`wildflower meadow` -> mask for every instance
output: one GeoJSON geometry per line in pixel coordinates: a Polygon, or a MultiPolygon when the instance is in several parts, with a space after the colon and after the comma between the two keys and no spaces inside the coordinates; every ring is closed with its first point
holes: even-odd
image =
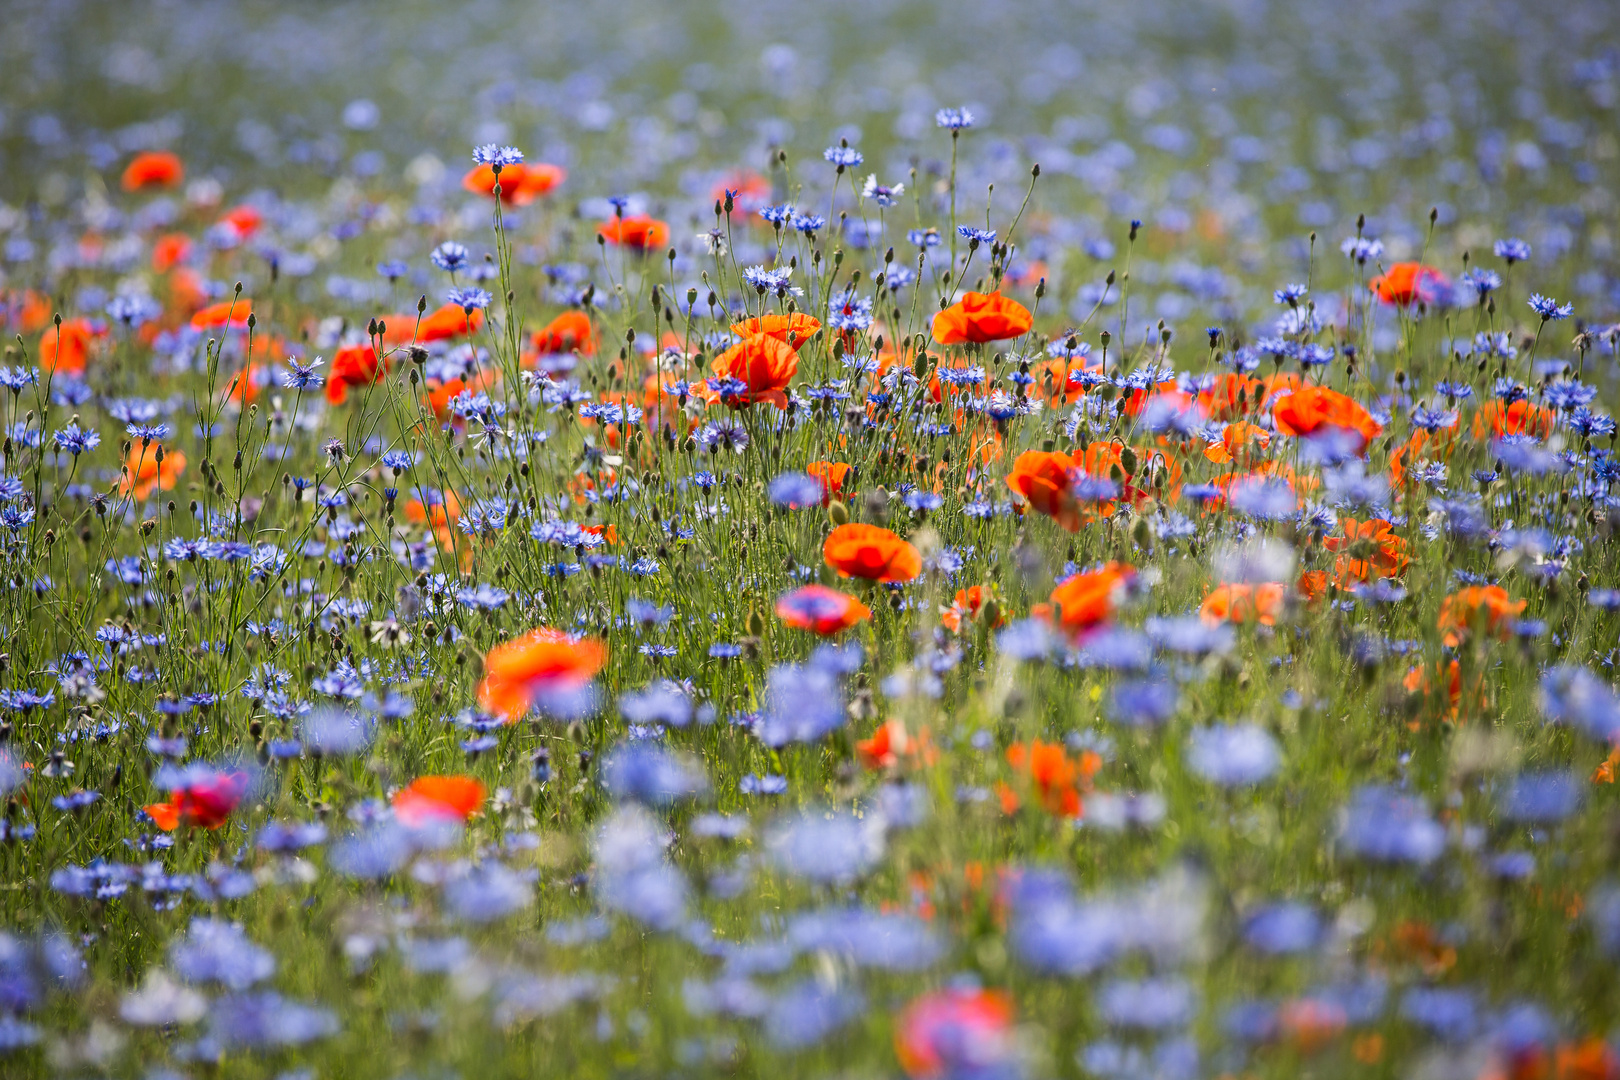
{"type": "Polygon", "coordinates": [[[1620,9],[1609,0],[1007,2],[286,4],[17,1],[0,36],[0,803],[0,1076],[470,1080],[499,1076],[1173,1080],[1620,1080],[1620,593],[1617,425],[1620,402],[1620,9]]]}

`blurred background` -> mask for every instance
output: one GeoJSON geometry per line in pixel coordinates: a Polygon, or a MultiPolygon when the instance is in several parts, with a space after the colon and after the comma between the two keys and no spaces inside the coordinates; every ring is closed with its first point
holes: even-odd
{"type": "Polygon", "coordinates": [[[771,147],[782,147],[825,190],[820,150],[847,137],[881,180],[942,185],[951,142],[932,122],[940,106],[967,106],[979,120],[964,149],[960,191],[975,211],[993,182],[992,219],[1006,220],[1022,197],[1032,162],[1044,170],[1035,210],[1053,272],[1073,295],[1085,274],[1059,253],[1113,261],[1129,219],[1145,221],[1147,255],[1188,254],[1174,281],[1155,280],[1154,318],[1220,310],[1231,274],[1302,269],[1312,229],[1333,249],[1363,213],[1393,259],[1422,251],[1431,207],[1444,233],[1434,250],[1452,256],[1506,234],[1532,242],[1541,274],[1554,274],[1592,315],[1620,307],[1612,261],[1620,73],[1620,5],[1611,0],[1131,1],[823,0],[819,3],[595,0],[587,4],[336,2],[9,0],[0,48],[0,193],[5,231],[26,234],[25,206],[63,207],[92,194],[135,149],[174,148],[187,160],[190,178],[218,181],[233,198],[312,199],[339,182],[432,193],[453,189],[474,143],[504,141],[571,170],[567,201],[637,192],[673,221],[708,228],[716,180],[739,166],[765,171],[771,147]]]}

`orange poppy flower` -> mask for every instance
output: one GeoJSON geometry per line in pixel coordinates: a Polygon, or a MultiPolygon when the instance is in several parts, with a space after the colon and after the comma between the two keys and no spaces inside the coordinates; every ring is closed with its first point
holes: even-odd
{"type": "Polygon", "coordinates": [[[178,264],[185,262],[194,248],[191,238],[181,233],[168,233],[154,240],[151,258],[151,266],[156,273],[165,273],[178,264]]]}
{"type": "MultiPolygon", "coordinates": [[[[1101,757],[1094,751],[1086,750],[1076,759],[1071,759],[1061,743],[1046,743],[1037,739],[1028,744],[1017,742],[1008,747],[1005,758],[1015,771],[1026,775],[1043,809],[1056,816],[1078,818],[1082,816],[1081,790],[1089,790],[1091,779],[1101,767],[1101,757]]],[[[998,791],[1004,812],[1012,813],[1021,805],[1017,792],[1003,784],[998,791]]]]}
{"type": "Polygon", "coordinates": [[[1478,622],[1482,621],[1486,630],[1494,636],[1503,637],[1510,631],[1514,620],[1527,607],[1527,600],[1513,600],[1500,585],[1466,587],[1442,599],[1437,626],[1443,633],[1444,644],[1451,647],[1459,645],[1478,622]]]}
{"type": "Polygon", "coordinates": [[[592,639],[575,639],[558,630],[540,627],[494,648],[486,655],[484,676],[478,688],[479,706],[511,723],[521,718],[549,695],[577,691],[583,688],[606,662],[606,646],[592,639]]]}
{"type": "Polygon", "coordinates": [[[239,237],[246,239],[255,234],[262,225],[263,217],[258,209],[250,205],[242,204],[227,212],[219,221],[223,224],[227,224],[234,228],[239,237]]]}
{"type": "Polygon", "coordinates": [[[581,311],[568,311],[561,314],[531,336],[531,345],[539,354],[555,354],[577,352],[583,355],[590,355],[596,353],[597,343],[589,316],[581,311]]]}
{"type": "Polygon", "coordinates": [[[1226,622],[1240,624],[1253,621],[1266,626],[1274,625],[1283,608],[1286,589],[1280,581],[1256,584],[1229,583],[1220,585],[1210,592],[1199,609],[1200,619],[1207,625],[1214,626],[1226,622]]]}
{"type": "Polygon", "coordinates": [[[1343,393],[1321,386],[1305,385],[1276,401],[1272,411],[1278,432],[1293,436],[1310,436],[1326,429],[1337,429],[1353,433],[1359,437],[1358,449],[1362,449],[1383,430],[1361,404],[1343,393]]]}
{"type": "Polygon", "coordinates": [[[211,777],[193,781],[185,787],[172,792],[169,802],[145,805],[143,810],[163,832],[173,831],[183,824],[213,830],[222,826],[246,794],[249,786],[249,775],[239,770],[217,772],[211,777]]]}
{"type": "Polygon", "coordinates": [[[1075,480],[1082,470],[1079,462],[1068,454],[1060,452],[1031,450],[1020,454],[1006,480],[1008,487],[1023,498],[1038,511],[1051,517],[1063,528],[1071,532],[1077,531],[1081,523],[1080,505],[1073,492],[1075,480]]]}
{"type": "Polygon", "coordinates": [[[743,408],[760,401],[769,401],[780,409],[787,409],[785,389],[797,373],[798,353],[782,340],[767,334],[757,334],[726,350],[712,361],[711,369],[717,378],[738,380],[746,386],[742,392],[721,398],[709,383],[705,385],[706,394],[735,408],[743,408]]]}
{"type": "MultiPolygon", "coordinates": [[[[1177,457],[1154,448],[1128,447],[1137,458],[1134,470],[1125,470],[1124,445],[1100,441],[1088,444],[1077,459],[1083,472],[1094,477],[1113,479],[1115,466],[1119,468],[1120,499],[1136,506],[1150,499],[1162,499],[1167,502],[1173,502],[1180,498],[1182,467],[1177,457]],[[1157,481],[1156,486],[1148,483],[1150,475],[1157,481]]],[[[1116,511],[1113,502],[1098,503],[1098,516],[1109,517],[1116,511]]]]}
{"type": "Polygon", "coordinates": [[[711,200],[722,203],[728,192],[732,194],[735,207],[741,207],[745,215],[751,216],[753,211],[768,205],[771,201],[772,185],[768,179],[755,172],[744,170],[730,173],[711,189],[711,200]]]}
{"type": "MultiPolygon", "coordinates": [[[[990,597],[983,586],[975,585],[965,589],[957,591],[951,605],[942,609],[941,623],[952,632],[958,632],[961,628],[964,619],[977,620],[990,597]]],[[[1005,624],[1005,616],[998,611],[991,623],[992,629],[1005,624]]]]}
{"type": "Polygon", "coordinates": [[[597,233],[611,243],[635,249],[644,252],[667,246],[670,234],[668,224],[644,214],[625,216],[598,224],[597,233]]]}
{"type": "Polygon", "coordinates": [[[185,470],[187,462],[185,454],[177,449],[165,449],[159,444],[144,445],[138,441],[131,446],[126,462],[125,470],[121,473],[119,491],[121,496],[132,496],[137,501],[145,501],[155,490],[172,490],[185,470]]]}
{"type": "Polygon", "coordinates": [[[871,610],[855,597],[819,584],[810,584],[792,590],[779,597],[775,605],[775,612],[784,624],[794,628],[808,630],[820,635],[827,636],[839,633],[871,617],[871,610]]]}
{"type": "Polygon", "coordinates": [[[1221,441],[1207,446],[1203,452],[1205,458],[1220,465],[1230,463],[1251,443],[1261,452],[1268,449],[1272,440],[1271,433],[1257,425],[1244,421],[1238,421],[1224,426],[1221,441]]]}
{"type": "Polygon", "coordinates": [[[47,374],[57,372],[74,376],[82,376],[86,369],[93,345],[98,335],[87,320],[80,318],[64,319],[59,327],[51,327],[43,333],[37,350],[39,367],[47,374]]]}
{"type": "MultiPolygon", "coordinates": [[[[558,166],[541,163],[522,163],[503,167],[499,176],[502,202],[510,205],[525,206],[548,194],[566,180],[566,170],[558,166]]],[[[478,165],[463,176],[462,187],[469,192],[493,197],[496,178],[492,165],[478,165]]]]}
{"type": "Polygon", "coordinates": [[[1451,426],[1431,432],[1421,429],[1414,431],[1406,441],[1390,452],[1389,479],[1392,487],[1402,487],[1408,479],[1408,467],[1419,460],[1421,454],[1430,459],[1449,460],[1457,445],[1458,422],[1454,422],[1451,426]]]}
{"type": "Polygon", "coordinates": [[[1599,764],[1591,775],[1590,782],[1594,784],[1615,784],[1616,770],[1620,765],[1620,746],[1614,746],[1604,760],[1599,764]]]}
{"type": "Polygon", "coordinates": [[[1086,386],[1079,374],[1089,368],[1100,371],[1101,365],[1100,358],[1096,364],[1088,364],[1085,358],[1078,357],[1072,361],[1059,358],[1046,361],[1033,366],[1030,373],[1035,376],[1051,408],[1058,408],[1071,404],[1086,393],[1086,386]]]}
{"type": "Polygon", "coordinates": [[[420,777],[393,795],[391,801],[396,817],[405,824],[412,827],[435,822],[466,822],[480,810],[486,798],[486,788],[478,779],[463,775],[428,775],[420,777]]]}
{"type": "Polygon", "coordinates": [[[30,288],[21,292],[0,292],[1,309],[8,327],[14,331],[29,334],[39,331],[51,322],[54,306],[48,297],[30,288]]]}
{"type": "Polygon", "coordinates": [[[828,506],[834,497],[842,496],[845,492],[844,483],[850,476],[852,468],[848,463],[826,461],[814,461],[805,466],[805,473],[820,482],[822,489],[822,506],[828,506]]]}
{"type": "Polygon", "coordinates": [[[1226,372],[1216,377],[1213,385],[1199,392],[1196,398],[1197,402],[1213,420],[1232,420],[1259,406],[1264,386],[1259,379],[1234,372],[1226,372]]]}
{"type": "Polygon", "coordinates": [[[1012,1060],[1011,1053],[1014,1012],[1011,999],[1001,991],[954,988],[929,993],[911,1003],[898,1018],[893,1035],[896,1055],[904,1072],[914,1080],[935,1080],[956,1076],[1017,1074],[1018,1070],[998,1067],[1012,1060]]]}
{"type": "Polygon", "coordinates": [[[379,381],[388,373],[390,362],[388,355],[380,356],[370,343],[342,347],[334,356],[326,385],[326,398],[331,405],[340,405],[345,402],[350,388],[361,388],[379,381]]]}
{"type": "Polygon", "coordinates": [[[1030,311],[1017,301],[1002,296],[999,290],[988,294],[965,292],[961,300],[939,312],[933,319],[932,336],[938,344],[984,343],[1018,337],[1032,329],[1032,316],[1030,311]]]}
{"type": "Polygon", "coordinates": [[[856,749],[864,767],[870,770],[894,768],[904,759],[920,757],[925,764],[931,764],[938,756],[930,746],[927,728],[921,729],[915,738],[909,734],[903,721],[892,717],[878,727],[872,737],[857,742],[856,749]]]}
{"type": "Polygon", "coordinates": [[[230,300],[220,301],[203,308],[192,316],[190,324],[193,329],[202,331],[227,327],[232,328],[245,328],[248,315],[252,312],[252,301],[245,297],[238,297],[230,300]]]}
{"type": "Polygon", "coordinates": [[[823,544],[824,561],[843,577],[856,577],[888,583],[910,581],[921,573],[921,556],[915,547],[888,529],[864,523],[848,523],[834,528],[823,544]]]}
{"type": "Polygon", "coordinates": [[[420,317],[415,312],[392,315],[384,319],[386,330],[382,338],[383,347],[389,351],[415,342],[424,344],[477,334],[484,324],[484,312],[478,308],[469,314],[460,305],[447,303],[439,308],[420,317]]]}
{"type": "Polygon", "coordinates": [[[1384,304],[1404,306],[1417,302],[1431,304],[1444,295],[1450,286],[1445,276],[1437,270],[1417,262],[1403,262],[1392,264],[1385,273],[1369,282],[1369,287],[1384,304]]]}
{"type": "Polygon", "coordinates": [[[1134,568],[1118,562],[1110,562],[1101,569],[1075,574],[1058,584],[1049,598],[1059,626],[1073,637],[1081,636],[1109,620],[1135,574],[1134,568]]]}
{"type": "Polygon", "coordinates": [[[1557,418],[1553,411],[1521,398],[1505,406],[1499,401],[1493,400],[1482,405],[1474,416],[1472,428],[1475,439],[1480,440],[1490,437],[1501,438],[1508,435],[1530,435],[1541,439],[1550,435],[1557,418]]]}
{"type": "Polygon", "coordinates": [[[1361,522],[1353,517],[1340,518],[1343,536],[1327,538],[1322,544],[1326,549],[1340,553],[1335,562],[1335,573],[1341,585],[1346,587],[1378,578],[1392,578],[1400,575],[1411,561],[1406,552],[1407,542],[1395,533],[1389,521],[1376,518],[1361,522]]]}
{"type": "Polygon", "coordinates": [[[184,170],[180,157],[170,152],[156,151],[137,153],[123,171],[120,182],[124,191],[134,191],[150,187],[172,187],[182,183],[184,170]]]}
{"type": "Polygon", "coordinates": [[[1555,1080],[1615,1080],[1620,1077],[1620,1056],[1603,1038],[1591,1037],[1579,1043],[1561,1045],[1555,1054],[1555,1080]]]}
{"type": "Polygon", "coordinates": [[[819,320],[801,312],[795,312],[790,315],[769,314],[740,321],[731,325],[731,332],[744,338],[760,335],[769,336],[791,346],[796,352],[822,327],[819,320]]]}

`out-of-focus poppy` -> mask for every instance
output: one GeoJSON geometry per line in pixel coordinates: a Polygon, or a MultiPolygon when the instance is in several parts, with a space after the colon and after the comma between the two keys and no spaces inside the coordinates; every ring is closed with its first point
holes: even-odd
{"type": "Polygon", "coordinates": [[[478,688],[478,699],[481,707],[512,722],[527,714],[537,702],[554,693],[575,691],[584,687],[606,662],[606,646],[592,639],[576,639],[559,630],[541,627],[494,648],[486,655],[484,676],[478,688]]]}
{"type": "Polygon", "coordinates": [[[193,329],[200,331],[223,328],[245,328],[248,317],[252,312],[253,305],[251,299],[244,297],[238,297],[228,300],[220,301],[203,308],[195,313],[189,322],[193,329]]]}
{"type": "Polygon", "coordinates": [[[1023,498],[1036,510],[1053,518],[1059,526],[1071,532],[1077,531],[1081,523],[1080,505],[1074,493],[1075,482],[1081,470],[1080,463],[1068,454],[1056,451],[1029,450],[1019,455],[1006,479],[1008,487],[1023,498]]]}
{"type": "Polygon", "coordinates": [[[872,613],[867,606],[853,596],[818,584],[810,584],[791,590],[777,599],[774,610],[784,624],[795,628],[808,630],[823,636],[836,634],[870,618],[872,613]]]}
{"type": "Polygon", "coordinates": [[[912,1002],[899,1017],[894,1031],[895,1050],[902,1069],[914,1080],[946,1080],[953,1077],[1018,1075],[1018,1070],[1012,1067],[1014,1057],[1012,1001],[1006,994],[996,991],[960,988],[932,992],[912,1002]]]}
{"type": "Polygon", "coordinates": [[[991,605],[990,628],[997,628],[1007,621],[997,605],[993,605],[992,598],[983,585],[974,585],[957,591],[950,606],[942,608],[941,619],[942,625],[953,632],[959,632],[965,620],[976,621],[986,611],[987,605],[991,605]]]}
{"type": "MultiPolygon", "coordinates": [[[[1015,742],[1006,751],[1007,762],[1017,773],[1024,774],[1041,806],[1052,815],[1077,819],[1083,814],[1082,791],[1089,790],[1091,779],[1101,767],[1101,757],[1095,751],[1085,750],[1076,758],[1071,758],[1061,743],[1047,743],[1037,739],[1029,743],[1015,742]]],[[[1003,784],[998,791],[1004,812],[1012,813],[1019,808],[1020,800],[1017,790],[1003,784]]]]}
{"type": "Polygon", "coordinates": [[[1364,450],[1367,444],[1382,431],[1382,427],[1361,404],[1341,392],[1315,385],[1304,385],[1292,393],[1277,400],[1272,410],[1278,431],[1290,436],[1311,436],[1328,429],[1337,429],[1354,434],[1358,440],[1358,450],[1364,450]]]}
{"type": "Polygon", "coordinates": [[[1444,298],[1450,291],[1449,282],[1440,271],[1417,262],[1402,262],[1391,265],[1385,273],[1369,282],[1369,287],[1384,304],[1407,306],[1415,302],[1432,304],[1444,298]]]}
{"type": "Polygon", "coordinates": [[[346,401],[350,388],[363,388],[381,380],[388,373],[390,362],[387,354],[380,355],[369,342],[343,347],[334,355],[326,385],[326,398],[331,405],[341,405],[346,401]]]}
{"type": "Polygon", "coordinates": [[[919,575],[922,568],[920,555],[915,547],[888,529],[866,523],[847,523],[832,530],[824,544],[823,552],[826,563],[844,577],[857,577],[889,583],[910,581],[919,575]]]}
{"type": "Polygon", "coordinates": [[[828,461],[814,461],[805,466],[805,473],[820,482],[822,489],[822,506],[828,506],[835,497],[842,497],[845,493],[845,482],[851,474],[852,468],[848,463],[828,461]]]}
{"type": "Polygon", "coordinates": [[[391,801],[396,817],[405,824],[415,826],[437,822],[466,822],[480,810],[486,798],[486,788],[478,779],[463,775],[428,775],[420,777],[394,794],[391,801]]]}
{"type": "Polygon", "coordinates": [[[1410,562],[1406,552],[1407,542],[1394,531],[1390,521],[1377,518],[1362,521],[1349,517],[1339,519],[1343,536],[1326,538],[1323,543],[1325,549],[1339,553],[1335,563],[1335,575],[1344,587],[1378,578],[1398,577],[1410,562]]]}
{"type": "Polygon", "coordinates": [[[1022,304],[995,291],[987,294],[966,291],[961,300],[939,312],[932,320],[932,338],[941,345],[988,342],[1015,338],[1029,331],[1032,325],[1032,314],[1022,304]]]}
{"type": "Polygon", "coordinates": [[[1499,438],[1510,435],[1528,435],[1543,439],[1550,434],[1556,422],[1556,414],[1551,410],[1521,398],[1507,405],[1495,400],[1486,403],[1475,413],[1472,428],[1475,439],[1482,440],[1490,437],[1499,438]]]}
{"type": "Polygon", "coordinates": [[[1283,608],[1286,590],[1285,586],[1277,581],[1257,584],[1231,583],[1219,585],[1208,594],[1199,609],[1200,619],[1207,625],[1215,626],[1227,622],[1238,624],[1254,622],[1267,626],[1274,625],[1283,608]]]}
{"type": "MultiPolygon", "coordinates": [[[[548,194],[567,179],[567,171],[559,166],[542,163],[522,163],[503,167],[499,175],[502,202],[510,205],[525,206],[548,194]]],[[[497,178],[491,165],[485,164],[475,167],[463,176],[462,187],[469,192],[493,197],[497,178]]]]}
{"type": "Polygon", "coordinates": [[[1493,636],[1505,636],[1510,630],[1515,619],[1527,607],[1527,600],[1513,600],[1503,587],[1498,585],[1466,587],[1442,598],[1437,626],[1443,633],[1443,643],[1450,647],[1458,646],[1477,624],[1483,624],[1484,629],[1493,636]]]}
{"type": "Polygon", "coordinates": [[[249,775],[241,770],[226,770],[193,779],[173,792],[168,802],[148,805],[142,808],[157,826],[165,832],[173,831],[183,824],[213,830],[223,825],[244,797],[249,787],[249,775]]]}
{"type": "Polygon", "coordinates": [[[925,764],[931,764],[937,756],[929,742],[927,729],[921,729],[916,736],[910,735],[903,721],[892,717],[880,725],[871,737],[857,742],[856,749],[864,767],[870,770],[895,768],[903,759],[920,759],[925,764]]]}
{"type": "Polygon", "coordinates": [[[228,225],[234,229],[237,235],[243,239],[251,238],[262,225],[263,217],[259,209],[247,204],[242,204],[227,212],[220,220],[221,224],[228,225]]]}
{"type": "Polygon", "coordinates": [[[1207,446],[1203,452],[1205,458],[1219,464],[1228,464],[1245,452],[1245,448],[1252,444],[1260,451],[1268,449],[1272,440],[1271,433],[1258,425],[1244,421],[1225,424],[1220,441],[1207,446]]]}
{"type": "Polygon", "coordinates": [[[171,187],[179,185],[184,177],[184,168],[181,160],[175,153],[163,151],[150,151],[136,154],[123,171],[120,182],[124,191],[135,191],[150,187],[171,187]]]}
{"type": "Polygon", "coordinates": [[[99,335],[91,323],[82,318],[64,319],[59,326],[47,329],[41,337],[37,351],[39,368],[46,373],[59,373],[81,377],[86,369],[93,345],[99,335]]]}
{"type": "Polygon", "coordinates": [[[151,258],[151,266],[156,273],[166,273],[177,265],[185,262],[193,249],[193,242],[190,237],[182,233],[171,233],[158,237],[153,244],[151,258]]]}
{"type": "Polygon", "coordinates": [[[571,310],[559,315],[545,326],[531,335],[531,345],[539,354],[555,354],[577,352],[583,355],[591,355],[596,352],[597,343],[592,324],[588,315],[581,311],[571,310]]]}
{"type": "Polygon", "coordinates": [[[1056,625],[1073,637],[1079,637],[1100,626],[1111,618],[1136,573],[1133,567],[1117,562],[1110,562],[1100,569],[1074,574],[1056,586],[1050,596],[1050,613],[1056,616],[1056,625]]]}
{"type": "Polygon", "coordinates": [[[670,234],[668,224],[643,213],[614,219],[598,224],[597,234],[611,243],[645,252],[667,246],[670,234]]]}
{"type": "Polygon", "coordinates": [[[126,462],[125,470],[121,473],[119,489],[121,496],[132,496],[137,501],[144,501],[156,490],[172,490],[185,470],[187,462],[185,454],[177,449],[166,449],[158,444],[147,444],[137,441],[131,445],[126,462]]]}

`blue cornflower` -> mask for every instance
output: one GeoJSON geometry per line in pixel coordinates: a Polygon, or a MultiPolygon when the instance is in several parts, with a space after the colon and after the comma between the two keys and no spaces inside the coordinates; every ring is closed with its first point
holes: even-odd
{"type": "Polygon", "coordinates": [[[779,474],[769,483],[768,496],[774,504],[792,509],[801,509],[817,506],[822,502],[823,491],[821,482],[806,474],[797,472],[779,474]]]}
{"type": "Polygon", "coordinates": [[[862,190],[862,197],[874,200],[881,208],[886,208],[896,205],[905,188],[903,184],[883,185],[878,183],[876,174],[868,176],[862,190]]]}
{"type": "Polygon", "coordinates": [[[464,312],[470,315],[474,310],[488,307],[494,297],[485,289],[473,287],[467,288],[453,288],[446,293],[447,301],[462,308],[464,312]]]}
{"type": "Polygon", "coordinates": [[[1472,267],[1462,275],[1461,282],[1464,286],[1473,289],[1481,303],[1494,291],[1501,286],[1501,276],[1494,271],[1479,267],[1472,267]]]}
{"type": "Polygon", "coordinates": [[[463,245],[453,241],[445,241],[438,245],[430,254],[430,261],[436,267],[444,271],[452,273],[463,270],[468,266],[470,258],[469,250],[463,245]]]}
{"type": "Polygon", "coordinates": [[[822,215],[796,213],[791,221],[792,228],[803,233],[807,236],[813,237],[816,232],[825,227],[826,219],[822,215]]]}
{"type": "Polygon", "coordinates": [[[1572,303],[1559,304],[1555,299],[1538,294],[1531,295],[1527,303],[1544,321],[1558,321],[1569,317],[1574,312],[1572,303]]]}
{"type": "Polygon", "coordinates": [[[942,108],[936,112],[935,117],[936,127],[948,129],[955,133],[974,126],[975,118],[971,112],[965,107],[957,108],[942,108]]]}
{"type": "Polygon", "coordinates": [[[18,533],[32,524],[36,516],[35,508],[31,505],[25,505],[8,504],[0,508],[0,524],[13,533],[18,533]]]}
{"type": "Polygon", "coordinates": [[[376,264],[376,273],[393,281],[404,276],[408,272],[409,268],[405,262],[398,260],[389,260],[376,264]]]}
{"type": "Polygon", "coordinates": [[[1531,246],[1526,242],[1517,238],[1497,239],[1493,246],[1494,255],[1502,259],[1510,266],[1519,261],[1527,261],[1531,255],[1531,246]]]}
{"type": "Polygon", "coordinates": [[[131,423],[126,426],[126,434],[133,439],[140,439],[143,443],[166,440],[172,431],[167,423],[154,424],[131,423]]]}
{"type": "Polygon", "coordinates": [[[524,160],[524,153],[515,147],[492,143],[475,146],[472,156],[475,164],[501,167],[522,164],[524,160]]]}
{"type": "Polygon", "coordinates": [[[151,297],[143,294],[117,295],[106,306],[107,315],[113,320],[131,328],[144,324],[162,313],[162,306],[151,297]]]}
{"type": "Polygon", "coordinates": [[[920,249],[925,249],[938,246],[943,242],[938,230],[934,228],[907,230],[907,241],[920,249]]]}
{"type": "Polygon", "coordinates": [[[76,456],[85,451],[98,447],[101,440],[100,433],[94,429],[81,429],[76,421],[66,427],[53,433],[53,441],[56,448],[76,456]]]}
{"type": "Polygon", "coordinates": [[[965,225],[959,225],[957,229],[959,235],[972,242],[992,244],[996,242],[997,234],[995,230],[984,230],[965,225]]]}
{"type": "Polygon", "coordinates": [[[1286,285],[1282,288],[1274,291],[1274,302],[1279,305],[1284,304],[1295,305],[1309,292],[1308,288],[1305,284],[1292,283],[1286,285]]]}
{"type": "Polygon", "coordinates": [[[864,154],[847,144],[828,148],[824,152],[823,156],[825,160],[837,166],[839,171],[861,165],[864,161],[864,154]]]}
{"type": "Polygon", "coordinates": [[[389,451],[382,456],[381,463],[398,474],[409,470],[414,464],[413,456],[409,451],[398,449],[389,451]]]}
{"type": "Polygon", "coordinates": [[[795,207],[791,204],[783,204],[776,206],[766,206],[759,210],[760,217],[774,226],[780,227],[790,222],[797,212],[795,207]]]}
{"type": "Polygon", "coordinates": [[[762,294],[768,291],[773,292],[780,298],[788,292],[798,294],[802,291],[791,285],[790,281],[793,270],[792,265],[768,270],[763,265],[749,266],[743,270],[744,280],[762,294]]]}
{"type": "Polygon", "coordinates": [[[288,358],[289,371],[283,374],[282,380],[284,387],[302,391],[321,388],[325,382],[325,378],[314,370],[324,362],[319,356],[307,364],[303,364],[295,358],[288,358]]]}
{"type": "Polygon", "coordinates": [[[1384,245],[1380,240],[1358,236],[1348,238],[1342,242],[1340,249],[1345,256],[1360,264],[1364,265],[1368,262],[1377,260],[1384,252],[1384,245]]]}
{"type": "Polygon", "coordinates": [[[17,393],[26,386],[37,382],[39,373],[38,368],[0,367],[0,386],[17,393]]]}

